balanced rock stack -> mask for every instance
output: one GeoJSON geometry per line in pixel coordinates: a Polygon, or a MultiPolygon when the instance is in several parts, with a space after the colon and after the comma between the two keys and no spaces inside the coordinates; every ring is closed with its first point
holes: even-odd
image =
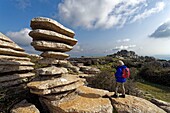
{"type": "Polygon", "coordinates": [[[85,94],[83,93],[88,91],[88,87],[84,86],[85,79],[79,78],[79,75],[74,75],[69,73],[67,68],[71,66],[69,66],[63,67],[63,65],[71,64],[66,60],[64,60],[70,56],[64,53],[65,52],[70,51],[77,42],[77,41],[74,37],[74,32],[54,20],[48,18],[40,17],[39,18],[35,18],[31,20],[31,28],[34,30],[29,33],[29,34],[33,39],[32,45],[35,49],[44,52],[40,55],[44,58],[38,62],[41,64],[45,64],[48,66],[37,69],[36,72],[40,77],[39,79],[31,82],[26,85],[30,88],[30,92],[39,95],[39,99],[43,106],[46,106],[51,113],[65,113],[82,112],[86,113],[87,112],[91,113],[96,112],[101,113],[104,111],[110,111],[111,113],[112,107],[109,100],[107,99],[97,98],[90,98],[92,97],[85,94]],[[102,106],[101,103],[106,103],[102,106]]]}
{"type": "MultiPolygon", "coordinates": [[[[7,103],[7,100],[12,101],[10,102],[11,104],[13,100],[10,98],[12,97],[16,98],[13,96],[21,93],[19,89],[22,89],[24,92],[23,87],[25,87],[27,82],[36,74],[32,73],[34,63],[31,63],[29,57],[28,59],[28,54],[24,52],[24,50],[11,40],[6,36],[1,33],[0,34],[0,91],[1,95],[3,95],[0,99],[2,99],[4,104],[7,103]],[[16,91],[17,89],[17,93],[16,91]]],[[[4,109],[2,108],[0,108],[0,109],[4,109]]]]}

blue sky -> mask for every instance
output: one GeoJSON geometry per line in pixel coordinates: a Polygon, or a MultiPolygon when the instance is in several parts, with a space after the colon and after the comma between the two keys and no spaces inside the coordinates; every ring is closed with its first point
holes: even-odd
{"type": "Polygon", "coordinates": [[[75,37],[79,42],[69,54],[72,56],[101,56],[114,53],[122,49],[132,50],[141,55],[170,55],[170,4],[169,0],[104,0],[0,0],[0,32],[6,35],[13,40],[22,47],[29,53],[36,53],[36,51],[29,45],[32,40],[28,35],[31,29],[30,24],[31,19],[39,16],[48,17],[54,19],[62,24],[67,27],[71,29],[76,33],[75,37]]]}

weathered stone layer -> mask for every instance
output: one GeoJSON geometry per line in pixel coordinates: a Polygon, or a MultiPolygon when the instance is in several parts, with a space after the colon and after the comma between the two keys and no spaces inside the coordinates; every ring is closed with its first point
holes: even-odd
{"type": "Polygon", "coordinates": [[[65,53],[60,52],[46,51],[47,52],[43,52],[40,56],[44,57],[45,58],[53,58],[63,60],[69,57],[69,55],[65,53]]]}
{"type": "Polygon", "coordinates": [[[63,43],[59,43],[47,41],[34,41],[30,44],[37,50],[42,51],[56,51],[59,52],[57,51],[66,52],[72,50],[73,47],[63,43]]]}
{"type": "Polygon", "coordinates": [[[36,70],[36,73],[39,75],[59,75],[68,73],[68,70],[66,68],[60,67],[52,66],[50,67],[40,68],[36,70]]]}
{"type": "Polygon", "coordinates": [[[35,64],[29,61],[22,61],[12,60],[0,59],[0,65],[9,65],[22,66],[33,66],[35,64]]]}
{"type": "Polygon", "coordinates": [[[0,82],[2,82],[14,80],[22,78],[31,77],[35,75],[34,73],[24,73],[22,74],[14,74],[2,76],[0,76],[0,82]]]}
{"type": "Polygon", "coordinates": [[[77,42],[77,40],[73,38],[71,38],[67,36],[63,35],[53,31],[38,29],[32,31],[28,34],[34,39],[32,40],[42,40],[53,41],[58,42],[65,43],[69,45],[74,46],[77,42]]]}
{"type": "Polygon", "coordinates": [[[36,17],[38,18],[33,18],[31,21],[31,25],[30,25],[33,30],[36,29],[40,29],[51,30],[62,34],[73,38],[75,34],[74,33],[72,30],[65,27],[56,21],[52,19],[44,17],[36,17]]]}
{"type": "Polygon", "coordinates": [[[72,83],[77,81],[81,79],[74,76],[61,76],[63,77],[53,79],[51,80],[38,81],[34,81],[27,84],[28,87],[32,89],[41,89],[39,90],[44,89],[54,88],[55,87],[64,85],[72,83]]]}
{"type": "Polygon", "coordinates": [[[22,71],[30,71],[34,69],[32,66],[18,66],[14,65],[16,66],[4,65],[0,65],[0,73],[12,72],[16,72],[17,70],[17,72],[22,71]]]}
{"type": "Polygon", "coordinates": [[[40,95],[52,94],[59,93],[72,90],[84,85],[84,81],[80,80],[82,81],[78,81],[64,86],[56,87],[51,89],[37,90],[32,89],[30,90],[31,92],[32,93],[40,95]]]}
{"type": "Polygon", "coordinates": [[[17,51],[9,48],[0,48],[0,54],[3,55],[7,55],[16,56],[23,57],[27,57],[29,55],[26,53],[21,51],[17,51]]]}

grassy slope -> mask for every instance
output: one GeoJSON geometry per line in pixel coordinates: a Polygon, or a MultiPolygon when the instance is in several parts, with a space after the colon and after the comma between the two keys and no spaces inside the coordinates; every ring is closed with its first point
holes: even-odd
{"type": "Polygon", "coordinates": [[[139,89],[147,92],[156,98],[167,102],[170,102],[170,87],[168,87],[164,86],[151,83],[145,82],[137,82],[137,86],[139,89]]]}

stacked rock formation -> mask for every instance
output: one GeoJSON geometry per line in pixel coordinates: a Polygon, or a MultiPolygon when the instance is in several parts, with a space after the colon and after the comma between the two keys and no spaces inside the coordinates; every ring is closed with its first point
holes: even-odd
{"type": "MultiPolygon", "coordinates": [[[[2,99],[2,106],[0,102],[0,107],[6,106],[3,104],[7,104],[8,102],[12,103],[13,100],[11,99],[12,97],[15,99],[14,95],[19,95],[20,93],[24,93],[21,91],[25,91],[23,89],[26,85],[26,83],[36,74],[32,73],[34,63],[31,63],[29,57],[28,59],[28,54],[24,52],[24,50],[11,40],[6,36],[1,33],[0,34],[0,92],[2,96],[0,99],[2,99]],[[16,91],[17,89],[17,93],[16,91]]],[[[0,108],[0,110],[2,109],[4,108],[0,108]]]]}
{"type": "MultiPolygon", "coordinates": [[[[69,61],[64,60],[70,56],[63,52],[65,52],[70,51],[77,42],[77,41],[74,37],[74,32],[55,21],[51,19],[42,17],[38,17],[40,18],[35,18],[31,20],[31,28],[34,30],[29,33],[29,34],[33,39],[32,46],[37,50],[42,51],[42,52],[41,56],[44,58],[39,61],[40,64],[46,65],[46,67],[43,67],[36,70],[36,73],[41,77],[37,80],[32,82],[26,85],[30,88],[31,93],[37,94],[40,98],[39,99],[44,107],[47,107],[51,113],[63,113],[82,112],[86,113],[87,112],[92,113],[96,112],[101,113],[105,112],[106,113],[111,113],[112,111],[112,107],[110,102],[109,99],[97,98],[91,98],[93,97],[87,95],[83,95],[83,92],[88,92],[85,90],[89,89],[84,86],[84,79],[78,77],[82,74],[77,74],[72,75],[69,69],[76,71],[74,72],[79,72],[80,68],[72,66],[69,61]]],[[[83,73],[82,76],[84,76],[83,73]]],[[[92,95],[93,96],[96,94],[92,95]]]]}

